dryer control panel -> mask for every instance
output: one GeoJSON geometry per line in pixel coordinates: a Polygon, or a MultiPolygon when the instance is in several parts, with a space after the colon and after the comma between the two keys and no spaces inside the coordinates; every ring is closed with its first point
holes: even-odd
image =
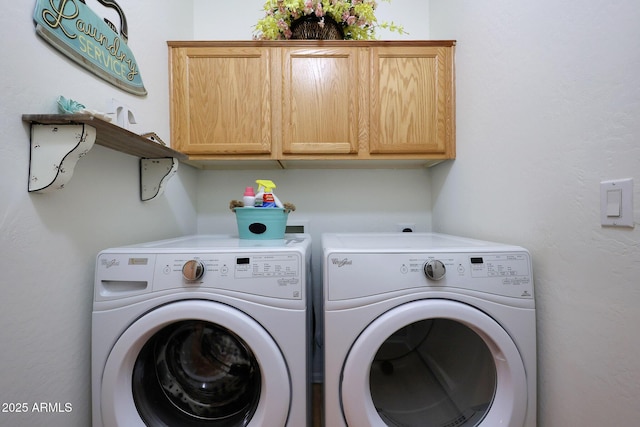
{"type": "Polygon", "coordinates": [[[531,260],[528,252],[524,252],[414,253],[332,253],[328,255],[325,270],[325,292],[329,300],[343,300],[384,294],[409,289],[418,288],[437,291],[450,291],[465,290],[521,299],[534,299],[531,260]]]}
{"type": "Polygon", "coordinates": [[[489,255],[470,257],[470,268],[471,276],[475,278],[483,278],[498,277],[506,279],[504,283],[516,282],[518,277],[528,278],[530,273],[529,258],[522,254],[487,254],[489,255]]]}

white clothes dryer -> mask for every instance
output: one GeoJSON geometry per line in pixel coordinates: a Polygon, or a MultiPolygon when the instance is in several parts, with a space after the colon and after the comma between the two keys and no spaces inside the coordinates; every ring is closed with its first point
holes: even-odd
{"type": "Polygon", "coordinates": [[[199,235],[104,250],[97,256],[92,324],[92,393],[93,427],[179,426],[184,427],[276,426],[297,427],[310,425],[310,366],[311,348],[309,297],[310,239],[308,235],[287,235],[281,240],[242,240],[229,236],[199,235]]]}
{"type": "Polygon", "coordinates": [[[326,234],[322,236],[323,260],[325,391],[325,425],[332,427],[370,427],[393,426],[416,427],[536,427],[536,333],[534,291],[530,254],[524,248],[433,233],[366,234],[326,234]]]}

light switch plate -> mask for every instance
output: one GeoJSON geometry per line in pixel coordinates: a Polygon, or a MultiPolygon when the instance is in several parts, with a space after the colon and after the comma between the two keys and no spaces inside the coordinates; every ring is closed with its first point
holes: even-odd
{"type": "Polygon", "coordinates": [[[633,206],[633,178],[627,178],[625,179],[604,181],[600,183],[601,207],[601,223],[603,226],[634,227],[633,206]]]}

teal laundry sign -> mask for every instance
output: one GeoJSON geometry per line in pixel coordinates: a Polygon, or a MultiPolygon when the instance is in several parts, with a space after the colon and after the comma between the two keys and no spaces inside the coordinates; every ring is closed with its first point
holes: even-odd
{"type": "Polygon", "coordinates": [[[68,57],[98,76],[120,88],[137,95],[146,95],[147,91],[144,87],[137,62],[132,52],[127,45],[128,31],[125,15],[114,0],[97,0],[104,6],[115,9],[120,16],[120,33],[110,22],[103,19],[94,12],[81,0],[37,0],[34,17],[37,34],[68,57]]]}

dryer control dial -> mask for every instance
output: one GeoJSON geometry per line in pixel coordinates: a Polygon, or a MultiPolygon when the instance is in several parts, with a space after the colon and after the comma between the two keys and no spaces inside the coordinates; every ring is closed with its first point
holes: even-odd
{"type": "Polygon", "coordinates": [[[425,263],[423,268],[424,272],[428,279],[436,281],[440,280],[445,277],[446,269],[445,265],[442,261],[433,259],[425,263]]]}
{"type": "Polygon", "coordinates": [[[185,279],[189,281],[193,281],[201,279],[203,277],[205,270],[205,266],[201,261],[194,259],[188,261],[183,265],[182,270],[182,274],[185,279]]]}

